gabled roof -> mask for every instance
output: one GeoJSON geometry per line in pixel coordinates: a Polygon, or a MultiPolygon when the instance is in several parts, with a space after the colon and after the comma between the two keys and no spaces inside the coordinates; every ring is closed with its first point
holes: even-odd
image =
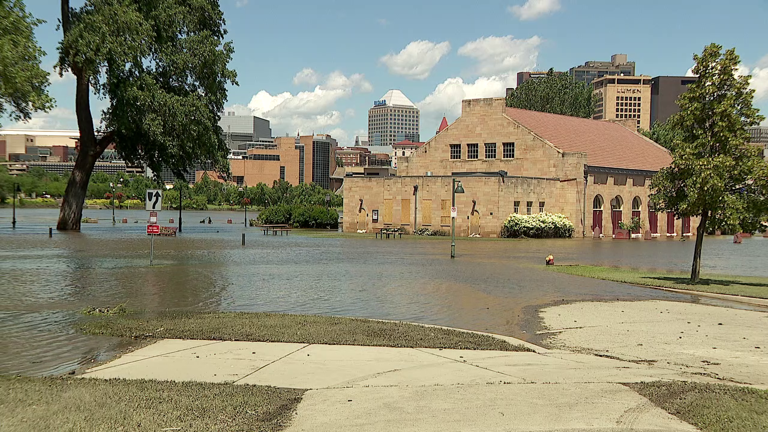
{"type": "Polygon", "coordinates": [[[391,89],[380,99],[386,101],[386,106],[394,106],[417,107],[399,90],[395,89],[391,89]]]}
{"type": "Polygon", "coordinates": [[[422,142],[413,142],[409,140],[403,140],[403,141],[393,144],[393,147],[397,146],[400,147],[406,147],[413,146],[420,147],[424,145],[426,143],[422,142]]]}
{"type": "Polygon", "coordinates": [[[444,116],[438,129],[438,133],[442,131],[448,127],[448,123],[446,117],[444,116]]]}
{"type": "Polygon", "coordinates": [[[641,134],[615,122],[594,120],[507,107],[505,115],[564,152],[583,152],[587,154],[587,162],[589,166],[635,170],[656,171],[671,164],[672,158],[667,150],[641,134]]]}

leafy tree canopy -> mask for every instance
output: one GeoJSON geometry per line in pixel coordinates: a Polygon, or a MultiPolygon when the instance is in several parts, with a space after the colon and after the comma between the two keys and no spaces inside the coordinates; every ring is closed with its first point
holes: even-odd
{"type": "Polygon", "coordinates": [[[671,149],[675,142],[682,139],[681,133],[676,123],[677,115],[674,115],[663,122],[658,122],[654,123],[650,130],[645,130],[641,129],[640,132],[645,136],[660,145],[668,149],[671,149]]]}
{"type": "Polygon", "coordinates": [[[764,119],[752,105],[754,90],[749,89],[750,77],[737,75],[739,59],[733,48],[723,52],[721,45],[711,44],[699,55],[694,55],[695,65],[692,72],[699,77],[678,100],[680,111],[673,122],[678,131],[670,148],[674,159],[670,167],[662,169],[653,179],[651,185],[653,201],[660,211],[673,212],[679,217],[701,216],[697,237],[691,277],[692,282],[699,281],[701,247],[706,229],[756,230],[760,221],[768,215],[768,166],[757,148],[748,144],[749,138],[747,128],[758,124],[764,119]]]}
{"type": "Polygon", "coordinates": [[[45,21],[36,19],[26,11],[24,4],[21,0],[0,0],[0,60],[0,117],[8,116],[15,121],[26,121],[30,119],[32,111],[49,111],[53,106],[53,100],[46,91],[49,84],[48,73],[40,67],[41,58],[46,54],[37,44],[33,29],[45,21]]]}
{"type": "Polygon", "coordinates": [[[582,82],[574,82],[571,76],[565,73],[556,74],[551,68],[545,77],[532,79],[526,81],[516,88],[512,89],[511,93],[507,98],[507,106],[536,111],[587,118],[592,118],[594,111],[594,99],[592,87],[582,82]]]}

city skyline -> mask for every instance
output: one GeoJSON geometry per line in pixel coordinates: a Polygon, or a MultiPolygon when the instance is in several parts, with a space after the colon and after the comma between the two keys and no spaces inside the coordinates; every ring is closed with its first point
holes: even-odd
{"type": "MultiPolygon", "coordinates": [[[[406,8],[405,2],[394,1],[389,5],[361,5],[353,2],[337,3],[333,9],[309,2],[299,7],[280,4],[266,4],[252,0],[227,0],[220,2],[236,52],[230,66],[238,72],[239,87],[230,88],[227,110],[269,118],[275,136],[318,133],[329,133],[343,145],[352,145],[356,135],[367,135],[367,112],[374,100],[390,89],[401,89],[421,111],[421,140],[431,139],[444,114],[453,123],[464,98],[503,96],[505,89],[516,85],[516,72],[527,70],[565,70],[591,60],[605,60],[620,52],[636,62],[637,75],[684,75],[693,64],[692,56],[712,41],[736,49],[742,60],[742,72],[752,73],[756,107],[768,113],[768,49],[758,42],[768,37],[768,30],[759,25],[759,18],[768,12],[765,2],[745,1],[737,8],[723,8],[719,1],[700,2],[694,10],[681,4],[668,4],[662,14],[653,8],[638,9],[620,5],[569,1],[513,0],[475,5],[469,10],[458,11],[434,1],[408,7],[410,16],[406,27],[397,11],[406,8]],[[606,37],[586,37],[598,29],[606,37]],[[296,31],[281,31],[288,22],[296,31]],[[651,28],[665,28],[665,32],[651,32],[651,28]]],[[[52,70],[61,33],[56,31],[57,9],[38,1],[26,1],[29,11],[46,22],[35,33],[46,54],[42,66],[52,73],[51,95],[57,99],[57,107],[49,113],[34,113],[32,121],[21,126],[3,118],[4,128],[75,129],[74,82],[71,76],[58,77],[52,70]]],[[[107,102],[94,100],[92,108],[97,119],[107,102]]]]}

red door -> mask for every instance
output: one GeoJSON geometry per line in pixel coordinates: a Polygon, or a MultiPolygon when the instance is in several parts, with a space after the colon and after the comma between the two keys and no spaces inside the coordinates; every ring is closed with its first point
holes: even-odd
{"type": "Polygon", "coordinates": [[[691,221],[690,217],[684,217],[682,221],[682,226],[683,234],[690,234],[691,232],[691,221]]]}
{"type": "Polygon", "coordinates": [[[616,232],[619,228],[619,222],[622,221],[622,211],[620,210],[613,210],[612,213],[612,224],[613,234],[617,233],[616,232]]]}
{"type": "Polygon", "coordinates": [[[593,210],[593,220],[592,229],[594,233],[595,229],[595,228],[599,228],[602,235],[603,231],[603,211],[601,210],[593,210]]]}
{"type": "MultiPolygon", "coordinates": [[[[632,217],[633,219],[636,218],[639,220],[641,219],[641,211],[639,210],[633,210],[632,213],[632,217]]],[[[633,234],[637,234],[640,233],[640,227],[632,232],[633,234]]]]}
{"type": "Polygon", "coordinates": [[[658,234],[658,215],[655,211],[651,210],[649,210],[649,216],[648,214],[650,232],[653,234],[658,234]]]}
{"type": "Polygon", "coordinates": [[[674,213],[667,213],[667,234],[675,234],[675,217],[674,213]]]}

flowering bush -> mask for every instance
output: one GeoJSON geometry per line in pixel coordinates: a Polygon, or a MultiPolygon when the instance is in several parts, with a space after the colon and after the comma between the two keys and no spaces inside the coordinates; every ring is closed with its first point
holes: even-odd
{"type": "Polygon", "coordinates": [[[511,214],[503,224],[500,235],[503,238],[571,238],[575,230],[574,226],[563,214],[539,213],[532,215],[511,214]]]}
{"type": "Polygon", "coordinates": [[[423,227],[414,231],[414,235],[423,236],[446,236],[450,234],[447,231],[438,229],[436,230],[432,230],[428,228],[423,227]]]}

